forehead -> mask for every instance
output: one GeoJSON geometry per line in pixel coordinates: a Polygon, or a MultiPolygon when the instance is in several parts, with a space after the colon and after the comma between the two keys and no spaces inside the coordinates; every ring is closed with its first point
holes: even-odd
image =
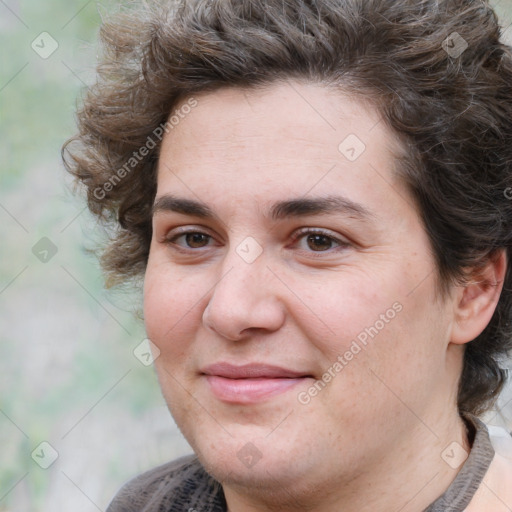
{"type": "MultiPolygon", "coordinates": [[[[198,94],[193,98],[195,106],[180,116],[180,120],[165,136],[162,144],[158,172],[158,194],[171,190],[178,191],[187,196],[206,196],[219,201],[224,197],[236,200],[279,199],[286,195],[296,197],[311,194],[315,196],[339,192],[360,203],[364,196],[374,195],[373,202],[381,201],[383,192],[390,193],[397,185],[394,170],[396,163],[395,155],[401,152],[401,147],[382,121],[377,111],[357,98],[321,85],[298,82],[284,82],[258,89],[226,88],[213,92],[198,94]]],[[[183,101],[173,113],[179,112],[183,101]]]]}
{"type": "Polygon", "coordinates": [[[350,94],[341,89],[314,83],[291,81],[270,83],[256,88],[227,87],[211,92],[203,92],[180,102],[169,117],[179,121],[179,125],[172,126],[166,137],[179,143],[182,135],[190,135],[191,124],[194,131],[200,130],[200,135],[205,143],[212,142],[228,144],[241,137],[259,137],[280,135],[282,145],[288,135],[291,140],[301,136],[308,145],[321,144],[325,150],[329,144],[332,149],[339,150],[338,145],[345,136],[351,134],[360,138],[360,143],[353,136],[352,141],[356,143],[356,154],[345,153],[348,158],[355,158],[363,148],[361,142],[373,140],[378,143],[383,136],[388,140],[382,141],[390,147],[398,150],[399,146],[389,130],[374,130],[381,122],[381,117],[370,101],[350,94]],[[184,114],[179,113],[192,100],[196,105],[192,108],[188,108],[184,114]],[[171,115],[176,112],[181,115],[171,115]]]}

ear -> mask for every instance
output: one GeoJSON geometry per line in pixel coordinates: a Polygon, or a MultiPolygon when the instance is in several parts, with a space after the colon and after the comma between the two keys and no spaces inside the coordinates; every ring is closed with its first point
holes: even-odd
{"type": "Polygon", "coordinates": [[[473,340],[484,330],[492,318],[502,290],[507,267],[506,251],[502,249],[491,255],[485,267],[474,270],[466,284],[459,286],[456,292],[454,304],[455,309],[450,342],[457,344],[463,344],[473,340]]]}

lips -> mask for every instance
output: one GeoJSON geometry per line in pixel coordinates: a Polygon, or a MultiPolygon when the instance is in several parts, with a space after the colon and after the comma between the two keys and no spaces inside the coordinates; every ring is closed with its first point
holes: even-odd
{"type": "Polygon", "coordinates": [[[254,363],[238,366],[223,362],[219,362],[201,369],[201,374],[205,377],[211,391],[219,400],[231,403],[246,404],[260,402],[287,391],[307,379],[312,378],[311,374],[272,365],[254,363]]]}
{"type": "Polygon", "coordinates": [[[210,375],[233,379],[270,378],[268,379],[279,378],[297,378],[307,376],[311,376],[301,372],[295,371],[277,366],[272,365],[252,363],[240,366],[236,366],[225,362],[221,362],[206,367],[201,372],[207,375],[210,375]]]}

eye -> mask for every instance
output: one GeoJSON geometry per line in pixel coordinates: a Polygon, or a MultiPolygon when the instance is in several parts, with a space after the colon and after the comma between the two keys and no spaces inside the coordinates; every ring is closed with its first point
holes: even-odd
{"type": "Polygon", "coordinates": [[[187,249],[200,249],[208,246],[211,241],[212,241],[213,237],[205,233],[198,231],[194,231],[190,230],[188,231],[183,231],[180,233],[169,236],[166,238],[165,243],[174,245],[186,250],[187,249]]]}
{"type": "Polygon", "coordinates": [[[316,229],[306,228],[294,234],[294,241],[302,250],[310,252],[326,252],[332,249],[347,247],[351,244],[333,236],[330,232],[320,229],[316,229]]]}

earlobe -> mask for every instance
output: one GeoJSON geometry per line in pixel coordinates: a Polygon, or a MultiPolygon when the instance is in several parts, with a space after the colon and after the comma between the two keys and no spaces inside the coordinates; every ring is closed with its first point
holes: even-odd
{"type": "Polygon", "coordinates": [[[456,344],[463,344],[473,340],[484,330],[492,318],[502,290],[507,267],[506,251],[502,249],[490,257],[485,267],[474,271],[470,281],[461,286],[455,302],[454,321],[450,341],[456,344]]]}

